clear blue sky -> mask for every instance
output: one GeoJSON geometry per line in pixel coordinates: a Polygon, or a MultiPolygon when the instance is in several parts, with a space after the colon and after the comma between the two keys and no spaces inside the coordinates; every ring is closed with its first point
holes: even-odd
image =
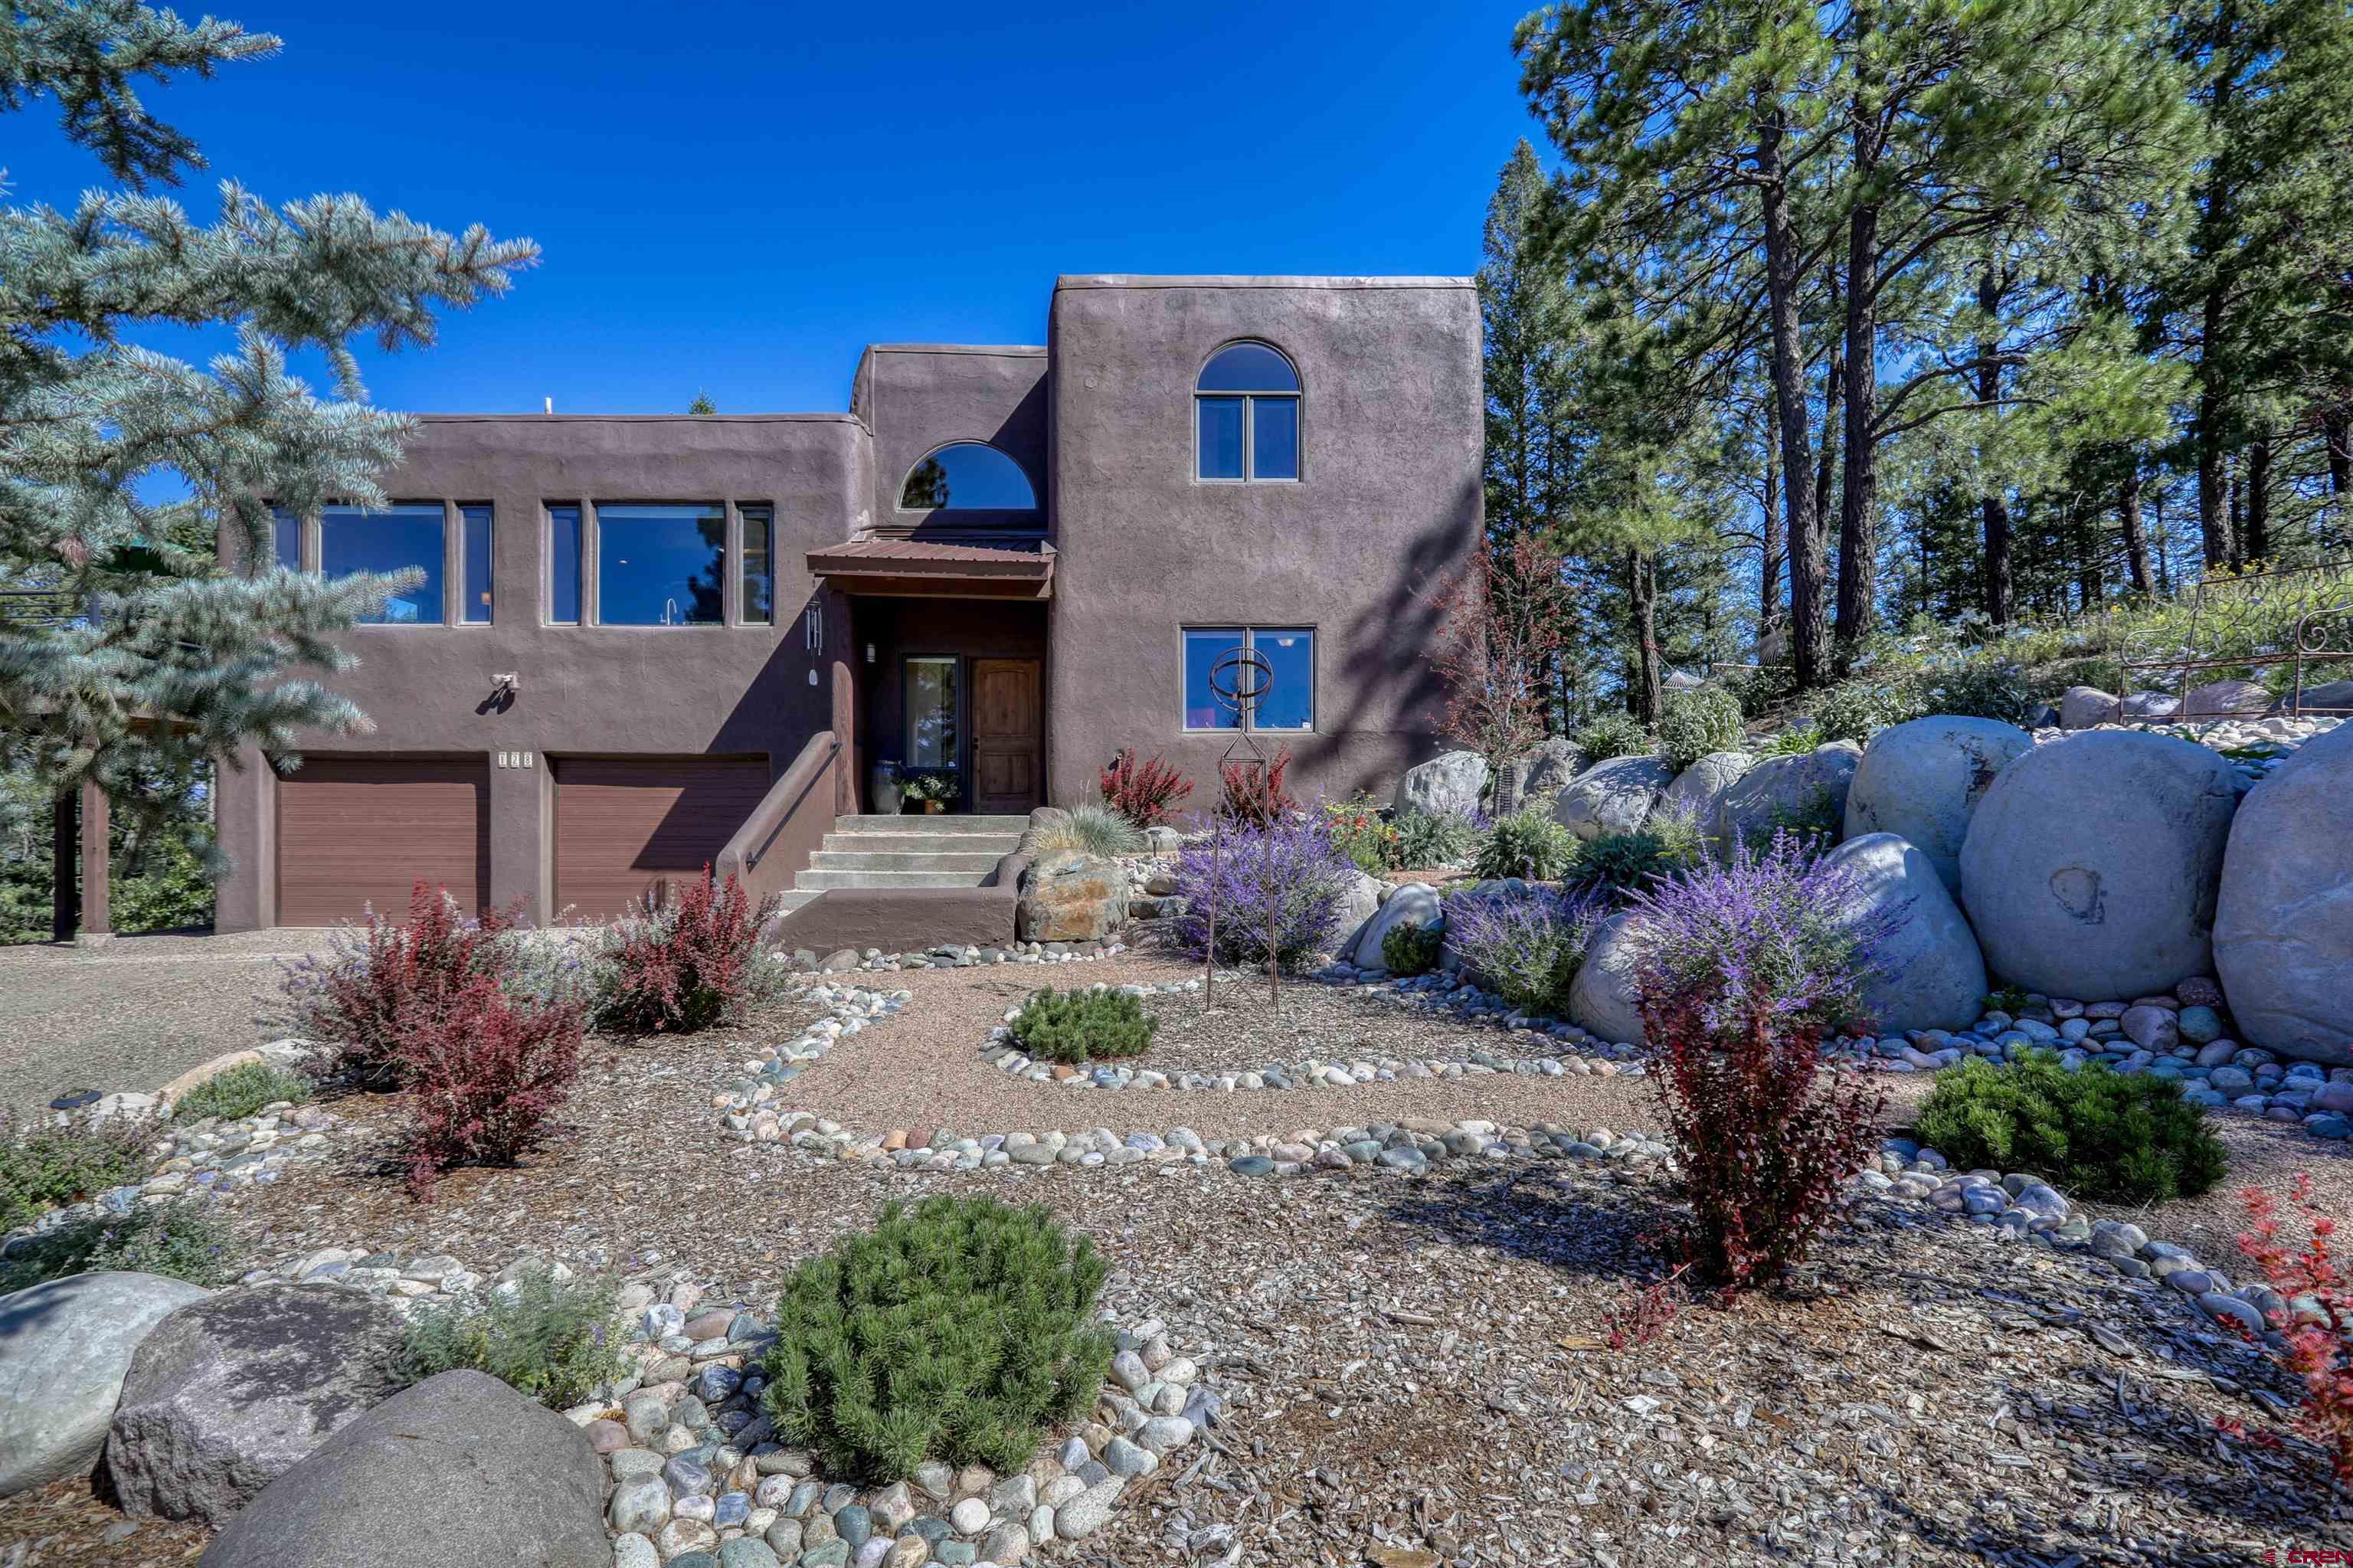
{"type": "MultiPolygon", "coordinates": [[[[869,341],[1042,342],[1050,281],[1058,272],[1460,274],[1476,270],[1482,208],[1516,137],[1540,135],[1518,95],[1509,33],[1532,1],[1192,6],[897,5],[366,5],[210,0],[217,14],[285,38],[279,57],[148,93],[157,112],[198,138],[213,165],[179,194],[206,216],[215,176],[237,176],[273,201],[342,189],[449,229],[472,222],[540,241],[545,258],[507,298],[448,318],[432,351],[363,357],[376,402],[416,411],[535,410],[552,395],[559,413],[678,411],[702,390],[725,412],[840,410],[859,349],[869,341]]],[[[103,172],[56,136],[52,104],[6,117],[10,200],[66,203],[103,172]]]]}

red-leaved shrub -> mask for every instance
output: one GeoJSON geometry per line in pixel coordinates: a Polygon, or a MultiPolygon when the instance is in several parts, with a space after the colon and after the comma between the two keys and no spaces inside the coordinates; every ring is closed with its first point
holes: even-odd
{"type": "Polygon", "coordinates": [[[1139,830],[1168,822],[1175,806],[1191,794],[1194,786],[1181,772],[1156,755],[1139,765],[1133,747],[1124,747],[1100,774],[1100,790],[1104,802],[1139,830]]]}
{"type": "Polygon", "coordinates": [[[1268,764],[1227,761],[1220,766],[1223,796],[1220,813],[1238,825],[1262,828],[1290,814],[1298,804],[1284,788],[1284,777],[1293,757],[1286,747],[1268,764]]]}
{"type": "Polygon", "coordinates": [[[408,1182],[418,1198],[429,1198],[439,1172],[459,1164],[511,1164],[541,1136],[548,1116],[566,1098],[578,1074],[584,1028],[580,1009],[570,1001],[542,1005],[510,1000],[491,976],[475,976],[450,996],[446,1006],[431,1018],[412,1018],[397,1054],[407,1082],[412,1122],[408,1129],[408,1182]]]}
{"type": "Polygon", "coordinates": [[[2270,1287],[2288,1302],[2287,1313],[2272,1317],[2284,1341],[2279,1359],[2305,1383],[2305,1398],[2296,1423],[2328,1454],[2335,1478],[2341,1484],[2353,1485],[2353,1271],[2330,1250],[2336,1224],[2314,1201],[2310,1175],[2298,1174],[2290,1201],[2306,1217],[2306,1235],[2300,1248],[2283,1240],[2279,1207],[2268,1193],[2252,1188],[2242,1194],[2251,1227],[2238,1237],[2239,1247],[2263,1272],[2270,1287]]]}
{"type": "Polygon", "coordinates": [[[751,967],[758,947],[758,921],[749,897],[732,873],[723,885],[714,886],[706,865],[702,877],[690,879],[676,902],[617,925],[609,956],[615,967],[613,989],[599,1021],[608,1027],[639,1033],[698,1031],[724,1021],[748,998],[751,967]]]}
{"type": "Polygon", "coordinates": [[[289,969],[283,986],[297,1031],[333,1048],[337,1065],[363,1087],[393,1088],[402,1081],[401,1044],[415,1029],[429,1026],[448,1012],[459,992],[486,974],[494,976],[500,960],[499,937],[516,927],[514,912],[491,910],[476,918],[466,916],[445,891],[420,879],[414,884],[406,922],[372,910],[364,927],[338,935],[328,959],[298,963],[289,969]]]}

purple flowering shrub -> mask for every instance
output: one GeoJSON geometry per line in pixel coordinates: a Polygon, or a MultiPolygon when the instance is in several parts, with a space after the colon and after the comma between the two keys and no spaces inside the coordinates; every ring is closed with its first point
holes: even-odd
{"type": "Polygon", "coordinates": [[[1293,967],[1347,934],[1339,929],[1345,899],[1356,868],[1333,840],[1328,821],[1318,814],[1282,817],[1263,825],[1212,822],[1213,842],[1185,847],[1175,868],[1177,891],[1187,904],[1176,926],[1178,942],[1196,958],[1208,954],[1211,910],[1216,914],[1216,961],[1229,964],[1263,964],[1271,947],[1279,963],[1293,967]]]}
{"type": "Polygon", "coordinates": [[[1566,1008],[1568,991],[1595,929],[1609,912],[1608,902],[1589,892],[1533,886],[1519,894],[1501,888],[1461,895],[1445,901],[1447,941],[1473,976],[1515,1006],[1556,1015],[1566,1008]]]}
{"type": "Polygon", "coordinates": [[[1837,1217],[1841,1185],[1873,1149],[1884,1100],[1874,1081],[1841,1061],[1824,1064],[1817,1049],[1828,1030],[1852,1016],[1874,966],[1873,952],[1900,912],[1854,920],[1852,879],[1785,832],[1760,854],[1736,845],[1732,858],[1632,895],[1640,946],[1636,970],[1646,1037],[1662,1056],[1653,1078],[1670,1136],[1686,1176],[1693,1206],[1692,1260],[1704,1275],[1728,1288],[1770,1283],[1802,1258],[1837,1217]]]}

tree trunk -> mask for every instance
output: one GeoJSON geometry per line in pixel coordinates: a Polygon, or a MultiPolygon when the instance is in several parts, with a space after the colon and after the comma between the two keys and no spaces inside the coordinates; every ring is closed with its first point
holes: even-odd
{"type": "Polygon", "coordinates": [[[2325,415],[2323,426],[2326,440],[2327,463],[2332,494],[2341,496],[2353,490],[2353,408],[2339,408],[2325,415]]]}
{"type": "Polygon", "coordinates": [[[2246,482],[2246,499],[2242,540],[2245,557],[2253,563],[2268,562],[2272,553],[2269,524],[2274,453],[2273,444],[2267,436],[2254,440],[2250,450],[2246,482]]]}
{"type": "Polygon", "coordinates": [[[2242,493],[2240,477],[2235,471],[2229,476],[2227,490],[2228,550],[2226,559],[2234,569],[2244,564],[2242,520],[2242,493]]]}
{"type": "MultiPolygon", "coordinates": [[[[2006,501],[1998,490],[1989,490],[1979,498],[1983,532],[1984,609],[1991,623],[2000,628],[2010,624],[2013,611],[2012,539],[2010,514],[2006,501]]],[[[1989,405],[2000,395],[2000,369],[1995,359],[1998,345],[1990,342],[1978,344],[1977,397],[1989,405]]],[[[1978,288],[1978,307],[1990,317],[2000,302],[2000,283],[1990,265],[1981,274],[1978,288]]]]}
{"type": "Polygon", "coordinates": [[[1785,122],[1778,106],[1763,106],[1763,128],[1755,158],[1761,185],[1771,342],[1770,365],[1778,419],[1789,566],[1791,631],[1797,685],[1803,690],[1822,684],[1827,673],[1828,649],[1821,612],[1823,544],[1811,487],[1800,481],[1814,467],[1808,437],[1804,361],[1799,340],[1797,312],[1797,239],[1792,230],[1781,162],[1785,122]]]}
{"type": "Polygon", "coordinates": [[[1782,625],[1786,615],[1780,578],[1786,567],[1783,522],[1779,510],[1780,457],[1778,450],[1778,425],[1776,400],[1769,397],[1765,400],[1767,440],[1757,624],[1759,639],[1782,625]]]}
{"type": "Polygon", "coordinates": [[[1656,634],[1655,576],[1651,557],[1641,550],[1631,550],[1628,556],[1629,588],[1637,645],[1637,675],[1635,716],[1647,726],[1657,723],[1662,698],[1662,679],[1656,634]]]}
{"type": "MultiPolygon", "coordinates": [[[[2231,224],[2230,148],[2219,149],[2201,202],[2193,254],[2206,264],[2200,314],[2196,413],[2194,417],[2198,501],[2205,565],[2210,568],[2237,558],[2237,539],[2225,511],[2226,417],[2229,400],[2223,365],[2231,270],[2225,263],[2231,224]]],[[[2209,106],[2210,122],[2219,123],[2232,96],[2232,76],[2237,60],[2229,6],[2219,10],[2220,29],[2210,54],[2214,70],[2209,106]]]]}
{"type": "Polygon", "coordinates": [[[2126,553],[2132,591],[2144,596],[2153,595],[2157,588],[2151,574],[2147,540],[2143,524],[2141,507],[2142,480],[2136,454],[2120,486],[2118,499],[2119,520],[2126,553]]]}
{"type": "Polygon", "coordinates": [[[1875,617],[1875,379],[1876,206],[1860,204],[1851,217],[1846,290],[1844,381],[1845,415],[1837,593],[1836,669],[1843,676],[1875,617]]]}

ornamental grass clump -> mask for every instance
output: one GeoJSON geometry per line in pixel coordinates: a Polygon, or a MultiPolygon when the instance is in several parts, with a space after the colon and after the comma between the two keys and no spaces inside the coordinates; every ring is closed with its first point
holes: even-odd
{"type": "Polygon", "coordinates": [[[524,1273],[509,1291],[496,1291],[427,1308],[409,1320],[396,1370],[410,1383],[452,1370],[470,1369],[494,1377],[551,1409],[563,1410],[584,1403],[621,1373],[620,1341],[614,1320],[618,1285],[600,1277],[557,1279],[551,1269],[524,1273]]]}
{"type": "Polygon", "coordinates": [[[2123,1203],[2152,1203],[2195,1196],[2211,1189],[2227,1172],[2227,1151],[2208,1128],[2203,1108],[2181,1097],[2179,1080],[2116,1073],[2096,1061],[2071,1072],[2052,1052],[2031,1052],[1999,1067],[1976,1057],[1938,1076],[1915,1118],[1917,1134],[1959,1168],[2031,1171],[2083,1198],[2123,1203]]]}
{"type": "Polygon", "coordinates": [[[1605,835],[1581,844],[1565,874],[1568,884],[1613,904],[1621,903],[1633,893],[1679,874],[1696,859],[1662,835],[1648,831],[1605,835]]]}
{"type": "Polygon", "coordinates": [[[1477,814],[1409,809],[1398,815],[1393,825],[1396,837],[1394,855],[1398,868],[1425,868],[1467,866],[1476,858],[1487,828],[1477,814]]]}
{"type": "Polygon", "coordinates": [[[1061,809],[1060,814],[1028,832],[1027,852],[1035,854],[1070,849],[1099,859],[1142,853],[1147,841],[1127,817],[1106,806],[1082,804],[1061,809]]]}
{"type": "Polygon", "coordinates": [[[1884,1098],[1875,1082],[1841,1061],[1825,1065],[1817,1049],[1832,1024],[1852,1015],[1892,916],[1841,926],[1832,911],[1852,906],[1852,879],[1784,835],[1762,856],[1736,846],[1732,860],[1635,893],[1630,902],[1645,1037],[1662,1055],[1653,1081],[1692,1202],[1690,1259],[1706,1280],[1732,1288],[1770,1284],[1800,1260],[1837,1217],[1841,1184],[1872,1152],[1884,1098]]]}
{"type": "Polygon", "coordinates": [[[1503,889],[1470,893],[1445,901],[1447,937],[1466,969],[1516,1007],[1556,1015],[1566,1009],[1569,991],[1595,930],[1610,911],[1605,901],[1588,893],[1533,887],[1520,894],[1503,889]]]}
{"type": "Polygon", "coordinates": [[[1111,1334],[1092,1319],[1106,1266],[1084,1235],[1069,1236],[1040,1204],[1017,1210],[990,1198],[937,1198],[885,1204],[874,1228],[802,1265],[787,1283],[777,1307],[777,1340],[765,1361],[766,1404],[780,1441],[817,1450],[824,1473],[874,1486],[909,1478],[926,1460],[986,1466],[1009,1475],[1028,1465],[1045,1429],[1082,1414],[1103,1383],[1113,1348],[1111,1334]]]}
{"type": "Polygon", "coordinates": [[[1186,847],[1176,861],[1176,893],[1186,900],[1185,912],[1176,922],[1176,936],[1182,948],[1198,959],[1208,952],[1211,915],[1215,916],[1215,959],[1219,963],[1263,965],[1271,951],[1282,965],[1295,966],[1340,938],[1342,912],[1357,871],[1335,845],[1321,812],[1303,817],[1284,817],[1257,827],[1214,823],[1210,842],[1186,847]]]}
{"type": "Polygon", "coordinates": [[[1146,1016],[1137,997],[1098,986],[1062,993],[1046,988],[1031,993],[1010,1026],[1015,1041],[1031,1056],[1075,1065],[1092,1060],[1122,1058],[1142,1054],[1149,1044],[1159,1021],[1146,1016]]]}

